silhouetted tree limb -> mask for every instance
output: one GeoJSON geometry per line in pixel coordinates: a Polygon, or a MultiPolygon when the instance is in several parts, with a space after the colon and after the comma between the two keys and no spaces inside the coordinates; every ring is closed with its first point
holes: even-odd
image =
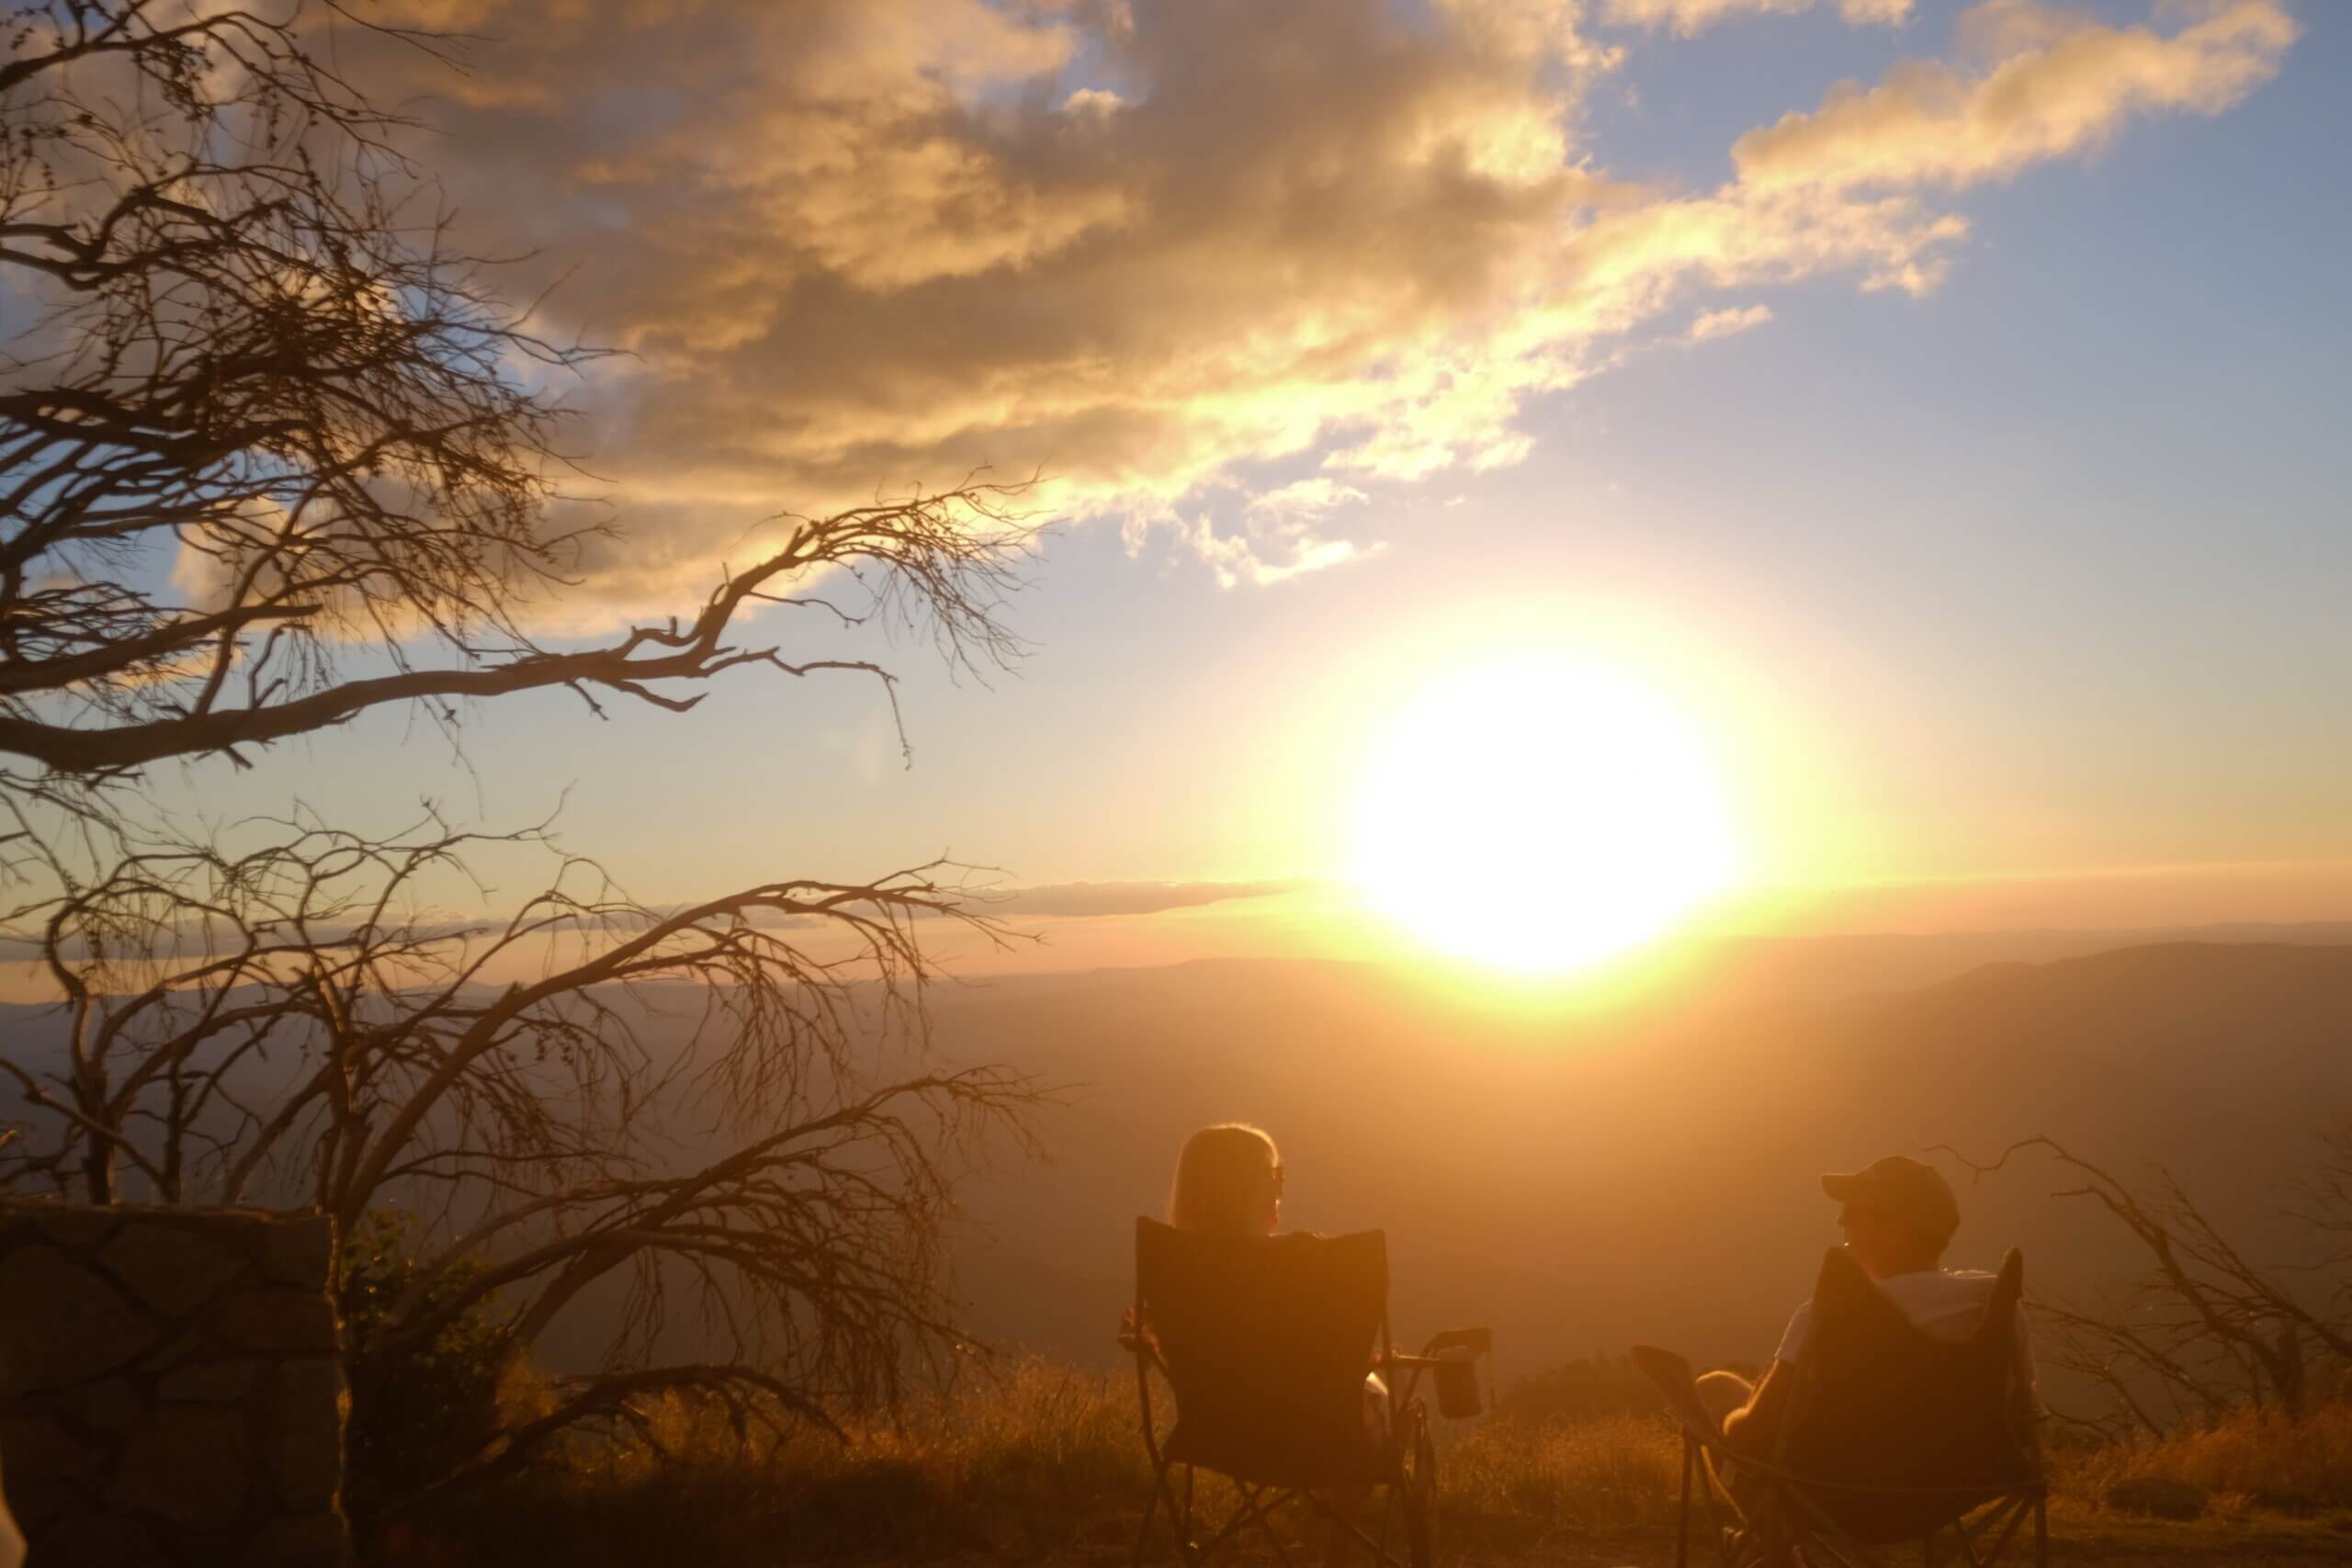
{"type": "MultiPolygon", "coordinates": [[[[2166,1431],[2184,1412],[2213,1416],[2241,1403],[2277,1407],[2292,1418],[2304,1413],[2311,1387],[2306,1346],[2314,1346],[2341,1363],[2352,1364],[2352,1322],[2312,1306],[2284,1281],[2292,1268],[2256,1264],[2220,1228],[2170,1172],[2160,1168],[2138,1189],[2045,1135],[2017,1142],[1987,1165],[1944,1148],[1980,1177],[1999,1170],[2020,1152],[2040,1151],[2079,1181],[2052,1192],[2052,1198],[2092,1201],[2129,1232],[2144,1251],[2152,1269],[2120,1303],[2099,1310],[2079,1309],[2044,1298],[2035,1303],[2041,1316],[2058,1331],[2058,1360],[2111,1393],[2132,1425],[2152,1434],[2166,1431]]],[[[2344,1128],[2324,1134],[2319,1171],[2298,1185],[2305,1221],[2324,1231],[2345,1216],[2339,1201],[2352,1174],[2344,1128]]],[[[2319,1265],[2338,1272],[2330,1304],[2340,1309],[2346,1300],[2341,1253],[2319,1265]]]]}
{"type": "Polygon", "coordinates": [[[841,1429],[824,1407],[808,1403],[794,1387],[755,1371],[730,1365],[663,1367],[639,1372],[562,1381],[556,1407],[502,1438],[500,1445],[435,1489],[488,1483],[519,1470],[548,1440],[575,1428],[603,1420],[629,1426],[659,1452],[660,1434],[639,1415],[643,1406],[658,1396],[682,1393],[705,1396],[720,1406],[740,1433],[755,1425],[774,1428],[780,1414],[839,1434],[841,1429]]]}
{"type": "Polygon", "coordinates": [[[641,626],[600,647],[548,650],[527,632],[532,614],[577,578],[582,543],[614,532],[603,520],[559,524],[561,409],[547,382],[595,356],[536,336],[485,285],[483,260],[455,249],[430,187],[386,140],[407,122],[369,104],[321,62],[319,27],[232,10],[166,27],[139,0],[55,0],[22,8],[0,84],[0,270],[46,312],[0,366],[0,745],[39,771],[0,775],[21,788],[126,775],[164,758],[245,752],[388,704],[480,699],[559,685],[685,709],[700,699],[668,689],[746,665],[795,675],[838,669],[888,677],[865,660],[796,661],[733,632],[745,606],[797,600],[794,586],[830,570],[860,573],[880,605],[929,617],[952,658],[1001,662],[1017,646],[989,613],[1026,536],[1004,503],[1019,488],[978,482],[816,518],[782,518],[783,543],[722,580],[690,620],[641,626]],[[360,650],[390,669],[352,677],[342,667],[360,650]],[[161,96],[160,113],[117,96],[140,88],[161,96]]]}

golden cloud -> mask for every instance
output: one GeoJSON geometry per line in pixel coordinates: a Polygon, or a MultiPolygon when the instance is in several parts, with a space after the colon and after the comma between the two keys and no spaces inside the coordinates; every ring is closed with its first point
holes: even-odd
{"type": "MultiPolygon", "coordinates": [[[[1617,25],[1669,28],[1678,35],[1690,36],[1717,23],[1743,16],[1797,13],[1813,8],[1818,0],[1607,0],[1605,17],[1617,25]]],[[[1837,0],[1838,9],[1846,20],[1856,25],[1873,24],[1898,25],[1909,19],[1915,0],[1837,0]]]]}
{"type": "MultiPolygon", "coordinates": [[[[1362,547],[1338,537],[1367,487],[1518,462],[1530,449],[1520,412],[1607,366],[1629,339],[1711,296],[1832,273],[1917,294],[1935,286],[1967,223],[1920,196],[2090,145],[2134,114],[2225,107],[2274,71],[2295,29],[2273,0],[2214,6],[2172,35],[2074,24],[2042,7],[1997,2],[1971,14],[1960,36],[1982,67],[1913,64],[1737,142],[1735,180],[1704,193],[1617,182],[1581,141],[1583,100],[1622,56],[1592,38],[1579,0],[1441,0],[1417,19],[1369,0],[432,0],[486,45],[463,85],[425,108],[441,131],[427,153],[502,247],[532,246],[567,276],[549,322],[633,351],[583,390],[596,471],[610,478],[628,538],[590,561],[589,604],[611,614],[671,604],[755,547],[762,517],[959,479],[976,465],[1054,475],[1047,505],[1184,542],[1228,582],[1270,582],[1354,558],[1362,547]],[[1331,488],[1253,509],[1229,481],[1239,464],[1320,473],[1331,488]]],[[[389,47],[368,63],[406,95],[447,86],[389,47]]],[[[1849,17],[1900,21],[1907,5],[1848,0],[1849,17]]]]}
{"type": "Polygon", "coordinates": [[[2167,37],[2146,28],[2106,28],[2026,0],[1997,0],[1971,13],[1968,30],[1977,41],[2004,51],[1982,74],[1967,74],[1939,62],[1905,62],[1877,87],[1840,86],[1816,112],[1790,114],[1770,129],[1749,133],[1734,145],[1734,158],[1743,184],[1758,189],[1967,184],[2009,176],[2026,166],[2104,143],[2132,116],[2169,111],[2219,113],[2275,75],[2299,28],[2278,0],[2233,0],[2167,37]]]}
{"type": "Polygon", "coordinates": [[[1767,305],[1758,304],[1743,308],[1731,308],[1702,312],[1694,319],[1685,336],[1688,343],[1696,344],[1742,333],[1769,322],[1774,319],[1772,310],[1767,305]]]}

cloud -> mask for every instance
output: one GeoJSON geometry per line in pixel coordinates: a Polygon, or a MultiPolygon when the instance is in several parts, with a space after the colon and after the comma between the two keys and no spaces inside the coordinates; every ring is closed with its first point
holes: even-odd
{"type": "MultiPolygon", "coordinates": [[[[1188,522],[1180,516],[1165,519],[1146,516],[1147,522],[1171,522],[1177,535],[1215,574],[1221,587],[1230,588],[1243,582],[1263,588],[1359,558],[1379,549],[1379,544],[1364,547],[1344,538],[1323,538],[1310,524],[1293,522],[1267,536],[1267,531],[1254,527],[1244,533],[1221,532],[1209,516],[1202,513],[1188,522]]],[[[1138,542],[1131,532],[1130,543],[1138,542]]]]}
{"type": "Polygon", "coordinates": [[[580,389],[581,435],[628,536],[587,561],[580,614],[668,610],[762,543],[764,518],[957,480],[977,465],[1052,476],[1042,505],[1182,544],[1228,584],[1272,584],[1362,558],[1363,496],[1524,459],[1523,409],[1607,367],[1636,330],[1719,295],[1830,275],[1919,295],[1941,279],[1968,223],[1927,199],[1939,188],[2075,150],[2137,113],[2224,107],[2274,68],[2294,29],[2269,0],[2237,0],[2168,36],[2075,25],[2029,5],[1981,6],[1961,34],[1977,66],[1912,65],[1739,141],[1728,183],[1665,187],[1614,179],[1586,137],[1583,105],[1623,53],[1593,39],[1578,0],[1437,0],[1417,11],[1359,0],[432,0],[435,21],[482,39],[471,74],[453,85],[407,51],[362,38],[349,50],[440,133],[424,150],[487,245],[541,256],[509,275],[518,293],[564,274],[542,324],[629,349],[580,389]],[[1329,483],[1251,500],[1234,476],[1267,466],[1329,483]]]}
{"type": "MultiPolygon", "coordinates": [[[[1685,38],[1718,22],[1744,16],[1798,13],[1813,8],[1818,0],[1607,0],[1603,16],[1616,25],[1668,28],[1685,38]]],[[[1837,0],[1838,12],[1849,23],[1898,25],[1909,20],[1915,0],[1837,0]]]]}
{"type": "Polygon", "coordinates": [[[1683,340],[1693,344],[1741,333],[1764,324],[1774,319],[1772,310],[1767,305],[1757,304],[1743,308],[1731,308],[1703,312],[1693,321],[1683,340]]]}
{"type": "Polygon", "coordinates": [[[1365,503],[1369,499],[1365,492],[1322,477],[1306,479],[1252,497],[1246,507],[1250,513],[1275,518],[1322,515],[1340,506],[1365,503]]]}
{"type": "Polygon", "coordinates": [[[1197,882],[1124,882],[1042,885],[1012,891],[989,908],[992,913],[1035,916],[1096,917],[1143,915],[1235,900],[1260,898],[1295,891],[1305,884],[1280,881],[1243,883],[1197,882]]]}
{"type": "Polygon", "coordinates": [[[1241,505],[1238,528],[1221,529],[1205,510],[1188,519],[1177,513],[1141,513],[1129,518],[1126,536],[1131,547],[1140,549],[1155,526],[1165,525],[1213,570],[1223,588],[1245,582],[1261,588],[1361,558],[1382,547],[1323,536],[1326,521],[1338,510],[1367,504],[1371,498],[1365,491],[1317,475],[1250,496],[1241,505]]]}
{"type": "Polygon", "coordinates": [[[1972,75],[1938,62],[1905,62],[1873,89],[1845,84],[1813,113],[1791,113],[1771,128],[1744,135],[1733,150],[1742,184],[1756,188],[1963,186],[2008,176],[2031,164],[2104,144],[2133,116],[2169,111],[2219,114],[2275,75],[2299,28],[2278,0],[2230,0],[2167,37],[2147,28],[2109,28],[2025,0],[1994,0],[1963,18],[1964,34],[1998,53],[1989,68],[1972,75]]]}

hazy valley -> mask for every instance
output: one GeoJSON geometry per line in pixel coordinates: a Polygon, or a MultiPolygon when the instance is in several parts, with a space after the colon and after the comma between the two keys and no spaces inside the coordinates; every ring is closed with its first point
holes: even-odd
{"type": "MultiPolygon", "coordinates": [[[[936,1009],[938,1049],[950,1057],[1014,1061],[1069,1092],[1040,1122],[1051,1163],[999,1165],[970,1186],[970,1214],[984,1232],[963,1249],[962,1278],[982,1327],[1002,1340],[1100,1362],[1128,1287],[1131,1222],[1161,1205],[1174,1150],[1193,1126],[1227,1117],[1260,1122],[1279,1139],[1289,1180],[1285,1223],[1330,1232],[1379,1224],[1389,1233],[1399,1337],[1476,1320],[1498,1328],[1505,1373],[1646,1338],[1713,1358],[1763,1359],[1836,1231],[1816,1173],[1946,1144],[1986,1162],[2015,1140],[2044,1134],[2129,1177],[2162,1163],[2223,1219],[2282,1257],[2295,1238],[2271,1218],[2274,1201],[2327,1117],[2352,1107],[2352,946],[2209,942],[2147,945],[2042,963],[1998,963],[1914,989],[1803,1002],[1759,1000],[1753,969],[1633,1010],[1542,1019],[1437,996],[1392,973],[1340,964],[1231,962],[1008,981],[943,995],[936,1009]]],[[[2143,1265],[2120,1230],[2086,1203],[2052,1201],[2058,1172],[2031,1154],[1973,1183],[1951,1160],[1966,1215],[1953,1260],[1989,1267],[2007,1245],[2024,1248],[2035,1287],[2082,1300],[2143,1265]]]]}

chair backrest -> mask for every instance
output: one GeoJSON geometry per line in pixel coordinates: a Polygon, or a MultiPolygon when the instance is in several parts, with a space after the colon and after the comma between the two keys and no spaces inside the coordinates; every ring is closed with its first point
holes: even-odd
{"type": "Polygon", "coordinates": [[[1920,1535],[2038,1476],[2027,1435],[2018,1430],[2016,1314],[2022,1287],[2022,1259],[2014,1249],[2005,1257],[1979,1325],[1962,1340],[1942,1340],[1921,1330],[1866,1275],[1844,1248],[1827,1252],[1815,1290],[1813,1326],[1776,1458],[1792,1472],[1832,1483],[1810,1490],[1815,1502],[1849,1531],[1865,1540],[1888,1540],[1920,1535]]]}
{"type": "Polygon", "coordinates": [[[1385,1317],[1387,1274],[1385,1235],[1376,1231],[1335,1237],[1305,1235],[1247,1239],[1179,1231],[1147,1218],[1136,1225],[1137,1306],[1157,1344],[1177,1403],[1177,1419],[1162,1451],[1170,1459],[1214,1469],[1247,1481],[1289,1485],[1324,1485],[1381,1479],[1382,1463],[1365,1432],[1364,1382],[1385,1317]]]}

